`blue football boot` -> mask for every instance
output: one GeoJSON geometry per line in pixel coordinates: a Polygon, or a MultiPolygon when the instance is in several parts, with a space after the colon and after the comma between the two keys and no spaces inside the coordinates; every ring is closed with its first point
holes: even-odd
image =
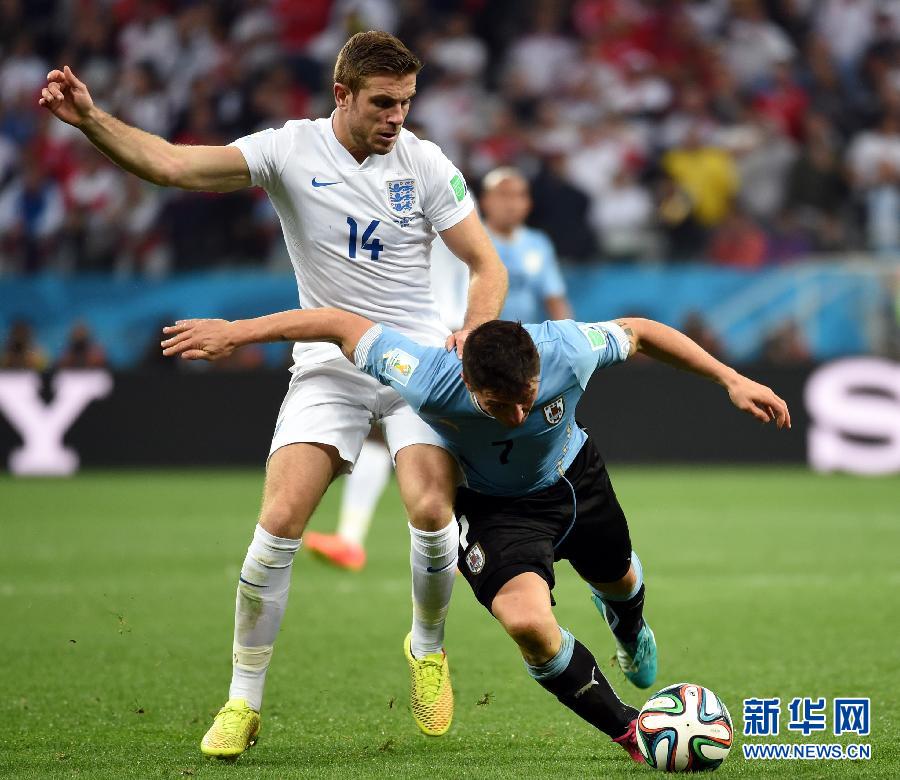
{"type": "MultiPolygon", "coordinates": [[[[617,647],[616,655],[619,666],[628,680],[638,688],[649,688],[655,681],[657,674],[657,648],[654,635],[645,619],[635,642],[631,643],[623,643],[614,635],[617,647]]],[[[611,629],[615,628],[618,619],[613,612],[611,622],[607,615],[606,604],[596,595],[592,593],[592,600],[598,610],[607,622],[611,629]]]]}

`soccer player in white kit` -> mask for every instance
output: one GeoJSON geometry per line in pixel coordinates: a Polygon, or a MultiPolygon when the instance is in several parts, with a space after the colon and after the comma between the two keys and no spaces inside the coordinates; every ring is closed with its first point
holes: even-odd
{"type": "MultiPolygon", "coordinates": [[[[328,119],[289,121],[283,128],[251,134],[226,147],[178,146],[120,122],[94,105],[86,86],[67,68],[51,71],[39,102],[62,120],[76,126],[117,165],[151,182],[193,190],[228,191],[253,185],[264,187],[278,213],[298,283],[301,307],[335,306],[390,325],[423,343],[461,350],[468,331],[499,314],[506,288],[506,273],[478,217],[462,177],[436,146],[402,129],[422,63],[396,38],[381,31],[353,35],[337,57],[334,82],[335,112],[328,119]],[[470,270],[468,309],[463,328],[451,335],[440,322],[429,286],[429,249],[435,230],[470,270]]],[[[401,495],[409,517],[413,587],[413,625],[403,645],[412,678],[411,707],[417,726],[428,735],[445,734],[453,715],[453,696],[443,644],[444,624],[456,569],[459,530],[451,512],[458,475],[455,464],[434,432],[418,418],[394,390],[355,370],[332,343],[295,345],[293,375],[275,426],[259,520],[241,571],[237,590],[232,681],[228,700],[200,744],[204,754],[235,758],[256,741],[266,673],[287,600],[292,562],[308,519],[333,478],[353,465],[372,422],[380,423],[395,463],[401,495]]]]}

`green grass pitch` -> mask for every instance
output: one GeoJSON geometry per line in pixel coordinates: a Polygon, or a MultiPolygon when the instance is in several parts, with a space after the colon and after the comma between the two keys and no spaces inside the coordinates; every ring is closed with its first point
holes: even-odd
{"type": "MultiPolygon", "coordinates": [[[[227,692],[235,583],[255,519],[262,480],[259,471],[129,472],[85,473],[72,480],[16,480],[0,476],[0,588],[2,667],[0,674],[0,777],[164,778],[195,777],[264,778],[595,778],[651,776],[529,680],[512,643],[474,600],[464,580],[458,579],[446,632],[457,703],[452,732],[436,740],[419,735],[407,711],[408,679],[401,645],[409,623],[408,535],[395,487],[383,499],[370,542],[370,565],[360,574],[341,573],[301,553],[295,566],[291,599],[270,670],[260,743],[233,765],[202,759],[197,744],[227,692]]],[[[658,686],[686,680],[708,685],[726,701],[734,717],[738,744],[717,777],[900,777],[900,662],[896,645],[900,620],[900,480],[816,476],[799,469],[613,468],[611,472],[646,570],[647,614],[661,647],[658,686]],[[872,697],[872,736],[841,741],[872,743],[872,761],[745,761],[741,754],[741,699],[752,696],[855,696],[872,697]]],[[[558,566],[557,617],[607,664],[614,647],[572,569],[558,566]]],[[[325,531],[333,527],[339,490],[330,491],[311,526],[325,531]]],[[[603,667],[622,697],[639,707],[645,697],[610,666],[603,667]]],[[[803,742],[804,738],[786,731],[786,716],[778,742],[803,742]]],[[[837,741],[828,733],[809,736],[808,742],[837,741]]]]}

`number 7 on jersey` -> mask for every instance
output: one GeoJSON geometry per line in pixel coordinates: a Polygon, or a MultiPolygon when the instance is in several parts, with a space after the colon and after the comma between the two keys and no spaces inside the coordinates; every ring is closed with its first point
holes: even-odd
{"type": "MultiPolygon", "coordinates": [[[[380,220],[372,220],[362,235],[361,244],[361,249],[370,252],[370,257],[372,261],[377,261],[383,246],[377,237],[372,240],[372,235],[380,223],[380,220]]],[[[355,259],[357,251],[358,223],[352,217],[348,216],[347,221],[349,228],[348,255],[350,259],[355,259]]]]}

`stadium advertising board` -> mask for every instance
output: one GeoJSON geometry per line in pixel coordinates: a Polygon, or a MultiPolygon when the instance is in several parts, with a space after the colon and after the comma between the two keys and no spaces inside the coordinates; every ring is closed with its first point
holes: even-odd
{"type": "Polygon", "coordinates": [[[79,467],[79,457],[74,448],[64,445],[64,439],[68,430],[91,402],[109,395],[113,387],[113,377],[106,370],[62,370],[53,375],[49,382],[52,389],[50,400],[42,397],[42,376],[30,371],[0,371],[0,410],[21,440],[21,446],[12,447],[8,457],[8,468],[12,473],[22,475],[62,476],[74,473],[79,467]]]}
{"type": "MultiPolygon", "coordinates": [[[[597,438],[604,456],[612,463],[807,463],[816,470],[872,474],[900,473],[900,363],[867,357],[835,361],[811,369],[792,367],[747,369],[748,375],[776,389],[792,408],[793,428],[787,436],[735,412],[721,388],[692,376],[655,365],[639,363],[624,370],[603,372],[594,377],[578,408],[578,418],[597,438]]],[[[111,374],[104,370],[65,371],[44,376],[24,371],[0,372],[0,464],[13,473],[23,475],[67,475],[84,466],[167,466],[263,464],[273,426],[286,384],[285,372],[111,374]]]]}
{"type": "Polygon", "coordinates": [[[805,404],[811,418],[808,434],[808,460],[812,468],[819,471],[844,471],[850,473],[880,475],[900,472],[900,364],[879,358],[862,357],[836,361],[822,366],[813,373],[805,387],[805,404]]]}

